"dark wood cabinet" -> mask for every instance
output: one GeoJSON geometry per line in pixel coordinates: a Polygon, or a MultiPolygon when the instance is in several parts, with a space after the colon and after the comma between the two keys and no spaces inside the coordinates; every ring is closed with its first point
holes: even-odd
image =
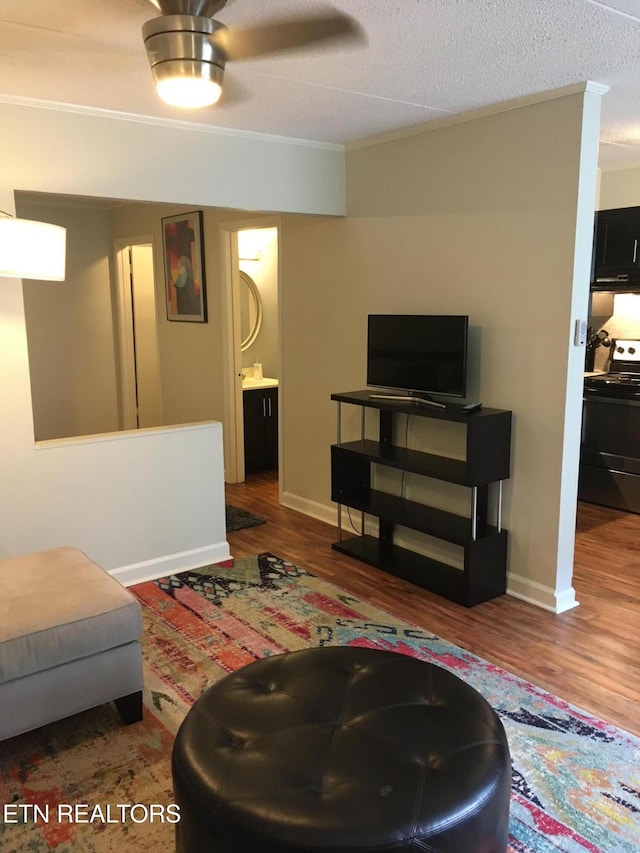
{"type": "Polygon", "coordinates": [[[278,388],[273,388],[247,390],[243,392],[244,437],[245,465],[245,471],[273,469],[278,467],[278,388]]]}
{"type": "Polygon", "coordinates": [[[507,532],[501,525],[502,493],[501,481],[510,477],[511,411],[483,408],[468,414],[456,409],[432,409],[408,402],[388,402],[373,397],[366,390],[332,395],[333,401],[379,410],[379,434],[377,440],[365,439],[363,416],[360,440],[342,441],[342,414],[338,411],[338,441],[331,449],[331,497],[338,505],[339,541],[333,544],[333,548],[469,607],[502,595],[506,590],[507,532]],[[463,516],[379,490],[373,485],[372,468],[375,464],[438,481],[457,484],[470,490],[469,516],[463,516]],[[466,430],[466,458],[460,459],[424,452],[395,444],[393,438],[401,432],[396,421],[402,415],[463,424],[466,430]],[[397,526],[460,546],[463,552],[463,565],[461,569],[396,544],[394,533],[397,526]],[[365,525],[359,535],[342,537],[342,505],[379,519],[377,536],[366,532],[365,525]],[[495,524],[489,523],[489,485],[499,483],[495,524]]]}
{"type": "Polygon", "coordinates": [[[640,286],[640,206],[599,211],[595,217],[593,258],[592,273],[592,290],[607,290],[624,289],[629,285],[640,286]]]}
{"type": "Polygon", "coordinates": [[[640,401],[592,397],[584,399],[583,410],[578,499],[635,513],[640,513],[640,401]]]}

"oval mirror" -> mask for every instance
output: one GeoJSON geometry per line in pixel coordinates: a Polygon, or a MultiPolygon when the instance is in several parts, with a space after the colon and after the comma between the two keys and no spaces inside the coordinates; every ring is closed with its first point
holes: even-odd
{"type": "Polygon", "coordinates": [[[253,279],[245,271],[240,271],[240,313],[241,347],[242,352],[248,349],[255,340],[259,332],[262,320],[263,309],[260,293],[253,279]]]}

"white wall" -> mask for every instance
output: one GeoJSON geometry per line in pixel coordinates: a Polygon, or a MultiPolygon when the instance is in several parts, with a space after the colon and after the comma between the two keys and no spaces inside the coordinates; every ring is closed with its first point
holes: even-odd
{"type": "MultiPolygon", "coordinates": [[[[3,519],[0,557],[63,544],[78,545],[108,569],[130,577],[181,569],[222,559],[229,553],[225,538],[221,431],[219,423],[184,429],[111,436],[109,441],[73,441],[61,447],[37,447],[34,443],[22,286],[19,280],[5,279],[0,287],[0,394],[3,400],[3,416],[0,420],[0,515],[3,519]]],[[[1,144],[0,209],[14,212],[14,189],[186,204],[340,213],[344,208],[343,158],[338,150],[284,143],[254,136],[240,137],[172,126],[7,103],[0,105],[1,144]]],[[[207,365],[194,363],[193,370],[206,371],[207,365]]]]}
{"type": "Polygon", "coordinates": [[[18,103],[0,95],[0,116],[2,135],[0,151],[4,181],[13,189],[183,204],[193,207],[204,206],[330,214],[344,214],[344,155],[341,147],[292,141],[248,132],[234,132],[186,122],[157,121],[97,111],[77,111],[57,104],[50,107],[26,100],[18,103]]]}
{"type": "Polygon", "coordinates": [[[21,281],[3,278],[0,290],[0,357],[4,366],[1,383],[5,405],[0,423],[0,442],[4,450],[0,457],[0,510],[3,520],[0,550],[1,557],[70,544],[80,548],[106,569],[117,573],[127,582],[225,559],[229,555],[224,524],[224,497],[222,483],[222,440],[220,424],[136,433],[116,433],[87,439],[34,443],[28,368],[21,281]]]}
{"type": "Polygon", "coordinates": [[[32,524],[21,550],[39,550],[54,542],[58,544],[72,543],[86,552],[97,562],[129,582],[220,561],[229,557],[224,520],[222,430],[221,423],[206,422],[181,427],[144,429],[62,441],[44,442],[37,444],[33,468],[38,480],[40,501],[33,508],[32,524]],[[79,476],[81,470],[89,472],[88,476],[79,476]]]}
{"type": "MultiPolygon", "coordinates": [[[[469,396],[493,407],[513,410],[512,476],[505,487],[505,525],[510,532],[509,591],[555,611],[575,605],[572,577],[584,349],[572,346],[574,320],[587,314],[600,96],[590,93],[559,98],[351,151],[347,156],[348,216],[343,220],[284,218],[281,238],[284,360],[288,379],[283,431],[286,460],[283,488],[284,502],[326,518],[335,517],[329,503],[329,446],[335,439],[335,406],[329,399],[331,393],[365,387],[366,319],[368,313],[469,313],[472,327],[469,396]]],[[[355,409],[346,428],[359,429],[359,412],[355,409]]]]}

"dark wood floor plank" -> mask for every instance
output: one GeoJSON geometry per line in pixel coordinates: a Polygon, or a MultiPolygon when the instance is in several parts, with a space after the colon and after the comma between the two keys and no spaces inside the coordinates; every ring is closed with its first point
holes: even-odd
{"type": "Polygon", "coordinates": [[[232,554],[238,557],[269,551],[304,567],[331,582],[522,677],[575,705],[640,736],[640,516],[587,504],[579,504],[576,538],[574,584],[580,606],[557,616],[507,595],[469,610],[331,550],[331,544],[337,537],[336,528],[278,505],[278,482],[273,472],[250,475],[245,483],[226,486],[228,502],[266,517],[267,524],[230,533],[228,537],[232,554]]]}

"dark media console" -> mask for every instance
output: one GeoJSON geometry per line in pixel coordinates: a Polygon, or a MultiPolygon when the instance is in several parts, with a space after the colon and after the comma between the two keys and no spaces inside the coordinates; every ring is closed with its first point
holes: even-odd
{"type": "Polygon", "coordinates": [[[501,523],[502,501],[502,481],[510,477],[511,411],[479,407],[465,411],[461,405],[422,405],[412,398],[395,395],[386,398],[368,390],[331,394],[338,405],[338,441],[331,449],[331,499],[338,504],[339,540],[331,546],[337,550],[466,606],[470,607],[504,594],[506,590],[507,534],[501,523]],[[470,488],[471,508],[469,518],[377,490],[372,485],[371,468],[375,464],[470,488]],[[394,423],[399,414],[460,424],[466,427],[466,459],[459,459],[413,450],[393,443],[394,423]],[[397,525],[460,546],[463,551],[463,568],[459,569],[394,543],[394,530],[397,525]],[[363,534],[342,538],[342,505],[379,519],[378,535],[363,534]],[[342,442],[342,407],[344,403],[364,407],[360,440],[342,442]],[[364,408],[379,410],[379,440],[364,438],[364,408]],[[488,523],[489,484],[499,483],[495,526],[488,523]]]}

